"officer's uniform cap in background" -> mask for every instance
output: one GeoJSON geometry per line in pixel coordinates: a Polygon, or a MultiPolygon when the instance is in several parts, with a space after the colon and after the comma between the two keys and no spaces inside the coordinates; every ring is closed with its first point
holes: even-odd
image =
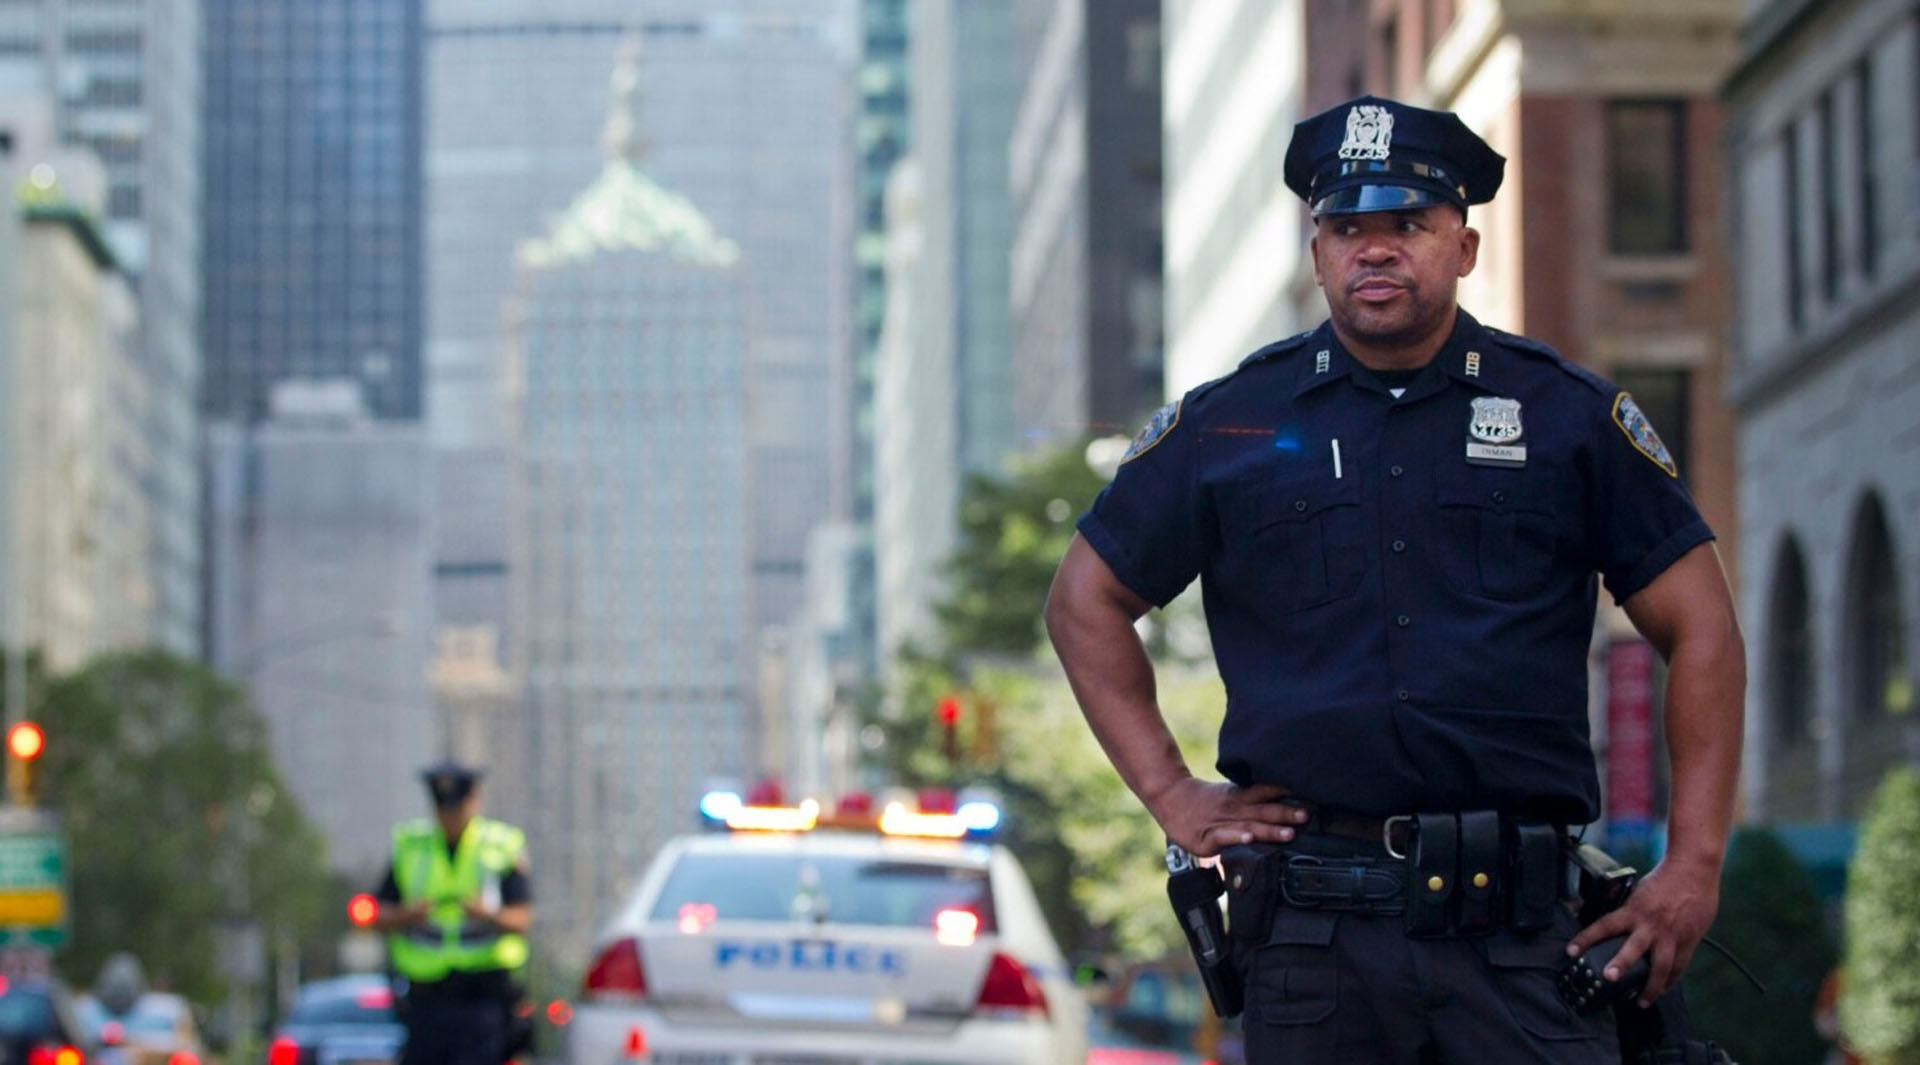
{"type": "Polygon", "coordinates": [[[448,760],[426,767],[421,774],[436,805],[445,806],[455,805],[465,800],[473,791],[477,782],[483,775],[483,770],[452,760],[448,760]]]}
{"type": "Polygon", "coordinates": [[[1285,183],[1308,205],[1313,217],[1420,208],[1438,204],[1453,204],[1465,212],[1468,205],[1490,202],[1503,180],[1505,160],[1451,112],[1427,110],[1380,97],[1362,96],[1297,123],[1284,162],[1285,183]]]}

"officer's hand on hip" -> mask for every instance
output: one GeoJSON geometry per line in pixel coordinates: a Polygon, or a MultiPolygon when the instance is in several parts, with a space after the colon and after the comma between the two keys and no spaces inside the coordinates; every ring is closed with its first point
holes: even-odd
{"type": "Polygon", "coordinates": [[[1569,943],[1568,954],[1575,956],[1595,943],[1625,933],[1629,940],[1612,960],[1603,975],[1614,980],[1644,955],[1650,963],[1649,979],[1638,1001],[1643,1008],[1675,986],[1712,923],[1718,907],[1719,869],[1710,863],[1676,862],[1671,856],[1640,881],[1631,893],[1626,904],[1580,931],[1569,943]]]}
{"type": "Polygon", "coordinates": [[[1225,847],[1256,842],[1279,843],[1292,840],[1295,826],[1306,823],[1311,813],[1303,807],[1287,800],[1289,790],[1269,783],[1244,787],[1224,782],[1208,782],[1187,776],[1154,796],[1148,806],[1169,839],[1197,857],[1215,856],[1225,847]]]}

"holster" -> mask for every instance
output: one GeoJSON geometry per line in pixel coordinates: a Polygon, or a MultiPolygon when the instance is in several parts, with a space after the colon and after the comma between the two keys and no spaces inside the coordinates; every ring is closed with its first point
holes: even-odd
{"type": "Polygon", "coordinates": [[[1166,855],[1169,874],[1168,897],[1195,960],[1198,971],[1215,1013],[1223,1019],[1235,1016],[1242,1010],[1242,977],[1229,944],[1219,904],[1220,896],[1226,889],[1218,871],[1195,864],[1190,854],[1169,840],[1166,855]]]}

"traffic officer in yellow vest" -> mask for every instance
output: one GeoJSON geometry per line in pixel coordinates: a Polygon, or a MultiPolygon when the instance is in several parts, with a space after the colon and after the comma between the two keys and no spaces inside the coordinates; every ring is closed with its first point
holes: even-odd
{"type": "Polygon", "coordinates": [[[388,934],[390,966],[406,983],[402,1008],[408,1037],[401,1065],[499,1065],[507,1059],[509,1029],[519,992],[514,974],[527,964],[531,901],[523,832],[513,826],[478,815],[478,769],[449,761],[429,767],[423,773],[436,810],[434,819],[403,822],[395,827],[391,864],[376,897],[381,902],[376,927],[388,934]]]}

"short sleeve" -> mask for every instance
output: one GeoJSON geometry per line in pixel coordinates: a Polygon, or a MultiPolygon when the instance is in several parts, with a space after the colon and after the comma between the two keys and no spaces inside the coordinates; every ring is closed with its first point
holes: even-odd
{"type": "Polygon", "coordinates": [[[1078,523],[1079,531],[1124,585],[1157,608],[1165,605],[1182,592],[1200,571],[1204,560],[1202,517],[1194,474],[1197,431],[1186,407],[1190,399],[1163,406],[1133,441],[1114,478],[1078,523]]]}
{"type": "Polygon", "coordinates": [[[1689,495],[1673,457],[1629,393],[1618,391],[1594,424],[1597,493],[1588,517],[1596,564],[1614,601],[1624,603],[1694,547],[1715,538],[1689,495]]]}

